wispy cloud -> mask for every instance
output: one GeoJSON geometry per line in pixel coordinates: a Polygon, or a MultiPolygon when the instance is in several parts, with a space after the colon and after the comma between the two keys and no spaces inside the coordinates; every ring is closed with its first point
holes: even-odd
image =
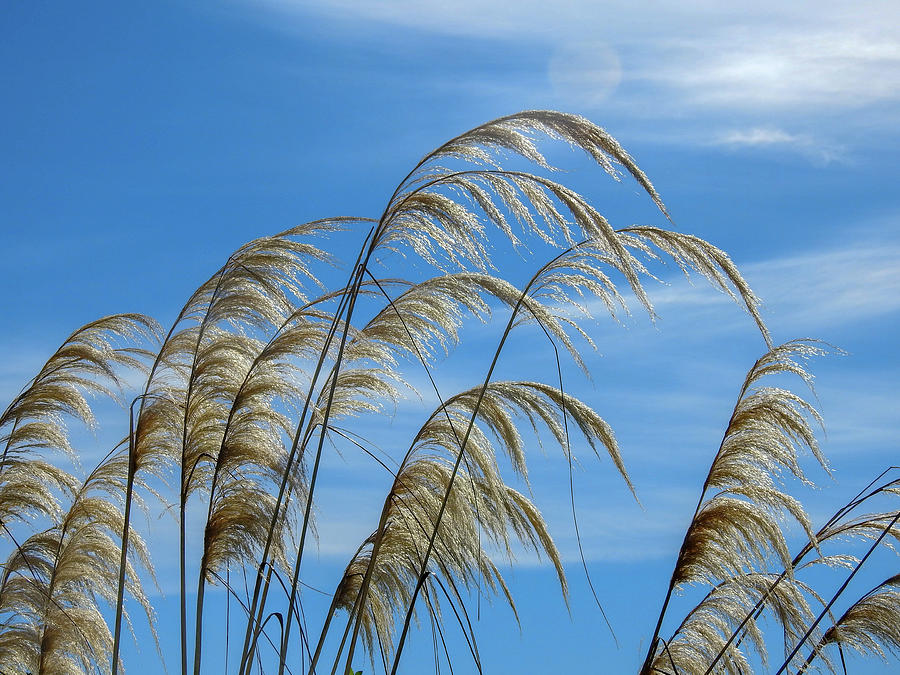
{"type": "Polygon", "coordinates": [[[514,4],[461,0],[450,4],[431,0],[374,0],[363,4],[349,0],[243,0],[270,16],[279,16],[279,27],[303,26],[311,12],[347,23],[373,22],[444,35],[525,43],[550,52],[549,79],[556,90],[598,103],[621,81],[650,83],[663,105],[653,106],[655,114],[664,114],[676,104],[708,107],[834,109],[900,100],[900,38],[892,27],[897,25],[900,9],[896,3],[880,1],[862,2],[849,11],[845,2],[822,0],[811,13],[809,6],[764,0],[736,12],[704,0],[681,2],[662,0],[645,7],[618,0],[603,3],[563,0],[550,4],[537,0],[522,0],[514,4]],[[296,18],[296,22],[284,21],[285,16],[296,18]]]}
{"type": "Polygon", "coordinates": [[[641,70],[640,77],[681,94],[685,102],[697,106],[712,106],[755,110],[776,108],[833,109],[856,108],[875,103],[900,100],[900,40],[894,35],[884,35],[878,28],[859,22],[834,29],[813,27],[802,21],[796,28],[775,25],[753,28],[746,26],[729,26],[699,38],[671,41],[660,49],[641,70]]]}
{"type": "MultiPolygon", "coordinates": [[[[863,375],[830,376],[818,389],[826,424],[825,448],[831,458],[838,461],[845,457],[851,459],[857,458],[863,453],[885,456],[885,465],[894,463],[896,448],[896,432],[900,415],[900,407],[895,394],[898,371],[887,365],[876,372],[867,372],[863,375]]],[[[856,469],[856,462],[842,462],[845,472],[856,469]]],[[[862,470],[871,472],[873,466],[869,465],[862,470]]]]}
{"type": "Polygon", "coordinates": [[[734,129],[720,133],[712,139],[711,144],[733,149],[781,149],[806,156],[821,164],[827,164],[845,159],[845,151],[840,147],[819,142],[809,134],[793,134],[776,127],[752,127],[744,129],[734,129]]]}
{"type": "Polygon", "coordinates": [[[596,41],[567,43],[556,50],[548,63],[548,76],[555,95],[577,104],[593,107],[609,99],[621,82],[623,75],[623,67],[618,53],[608,43],[596,41]]]}
{"type": "MultiPolygon", "coordinates": [[[[425,77],[416,85],[441,95],[452,89],[462,105],[476,101],[502,111],[546,107],[581,111],[646,140],[652,134],[654,142],[744,152],[790,154],[820,166],[850,160],[875,137],[893,133],[900,99],[900,35],[891,28],[900,22],[900,4],[880,0],[858,3],[850,10],[839,0],[822,0],[813,10],[802,4],[762,0],[735,10],[707,0],[660,0],[648,5],[615,0],[605,2],[521,0],[513,4],[463,0],[448,4],[432,0],[231,0],[243,15],[300,36],[334,33],[335,39],[361,41],[395,55],[405,53],[401,30],[457,39],[462,50],[468,40],[490,43],[499,56],[484,73],[473,68],[455,77],[425,77]],[[514,65],[515,54],[529,55],[514,65]]],[[[390,71],[377,71],[372,76],[390,81],[390,71]]]]}
{"type": "MultiPolygon", "coordinates": [[[[824,248],[795,255],[742,264],[740,268],[755,290],[764,299],[767,318],[777,324],[779,332],[797,330],[807,334],[842,325],[850,325],[859,321],[886,316],[900,311],[900,244],[890,240],[884,242],[862,241],[837,248],[824,248]]],[[[692,285],[680,278],[672,278],[671,284],[661,289],[654,289],[651,297],[663,317],[679,315],[697,318],[697,313],[720,313],[726,297],[710,290],[702,284],[692,285]]],[[[717,321],[716,325],[725,330],[733,330],[744,324],[717,321]]]]}
{"type": "Polygon", "coordinates": [[[887,241],[882,243],[867,242],[831,250],[824,250],[747,265],[743,268],[749,279],[756,279],[757,288],[781,323],[788,323],[795,330],[801,327],[808,332],[892,314],[900,311],[900,244],[887,241]]]}

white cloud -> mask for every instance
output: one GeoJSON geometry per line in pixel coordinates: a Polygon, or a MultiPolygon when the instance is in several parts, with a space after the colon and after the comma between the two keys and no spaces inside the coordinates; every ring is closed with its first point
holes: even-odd
{"type": "Polygon", "coordinates": [[[729,27],[700,38],[672,42],[662,50],[669,58],[660,61],[658,52],[643,69],[639,77],[678,92],[692,105],[752,109],[789,108],[814,109],[844,109],[900,99],[900,40],[894,35],[884,35],[870,27],[842,26],[839,30],[810,28],[807,24],[798,24],[803,27],[768,26],[753,30],[739,26],[729,27]]]}
{"type": "Polygon", "coordinates": [[[809,137],[790,134],[776,128],[767,128],[757,127],[746,130],[735,130],[721,134],[717,140],[718,143],[726,145],[749,146],[786,144],[789,145],[806,144],[810,141],[809,137]]]}
{"type": "Polygon", "coordinates": [[[852,324],[859,321],[895,313],[900,309],[900,245],[889,241],[882,243],[867,242],[831,250],[823,250],[744,266],[743,270],[749,279],[754,280],[756,288],[773,312],[777,312],[779,324],[782,328],[815,332],[831,326],[852,324]]]}
{"type": "MultiPolygon", "coordinates": [[[[898,372],[891,366],[887,364],[877,372],[867,372],[863,375],[845,374],[828,377],[823,386],[817,387],[826,424],[825,449],[833,460],[854,460],[863,450],[869,455],[884,455],[890,464],[894,462],[897,428],[900,417],[900,407],[894,394],[898,372]]],[[[842,464],[847,471],[857,468],[855,462],[847,461],[842,464]]],[[[874,465],[870,462],[863,470],[871,472],[874,465]]],[[[850,354],[846,359],[851,360],[857,358],[850,354]]]]}
{"type": "Polygon", "coordinates": [[[712,139],[711,144],[737,150],[742,149],[780,149],[806,156],[821,164],[827,164],[844,159],[845,155],[842,148],[823,143],[808,134],[793,134],[776,127],[753,127],[742,129],[732,129],[720,133],[712,139]]]}
{"type": "MultiPolygon", "coordinates": [[[[801,334],[819,333],[824,329],[891,315],[900,311],[900,244],[890,238],[886,241],[860,240],[845,246],[812,250],[807,253],[738,265],[741,271],[764,302],[765,318],[782,333],[797,331],[801,334]]],[[[699,281],[693,286],[677,276],[664,288],[651,290],[651,299],[663,318],[680,315],[691,319],[684,322],[688,326],[701,314],[721,315],[721,308],[728,302],[724,295],[714,292],[699,281]]],[[[721,330],[730,331],[747,328],[738,315],[734,321],[720,320],[715,323],[721,330]]]]}
{"type": "Polygon", "coordinates": [[[446,3],[435,0],[372,0],[363,4],[350,0],[243,0],[277,18],[282,29],[307,30],[310,12],[352,24],[380,23],[444,35],[515,42],[551,52],[548,76],[556,91],[573,95],[573,102],[582,104],[603,102],[621,76],[622,81],[650,84],[655,105],[647,109],[647,99],[634,101],[656,116],[686,106],[755,110],[779,108],[817,112],[900,100],[900,37],[894,28],[900,18],[900,4],[883,0],[856,3],[851,10],[845,2],[823,0],[814,6],[765,0],[740,8],[702,0],[687,1],[661,0],[645,6],[618,0],[607,2],[520,0],[515,3],[468,0],[446,3]]]}

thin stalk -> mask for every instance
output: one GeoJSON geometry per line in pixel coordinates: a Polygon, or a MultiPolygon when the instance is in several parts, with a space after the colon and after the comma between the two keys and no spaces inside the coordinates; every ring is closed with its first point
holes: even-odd
{"type": "MultiPolygon", "coordinates": [[[[248,606],[240,597],[230,584],[227,579],[223,579],[215,570],[211,570],[211,574],[215,576],[218,581],[223,584],[227,591],[227,594],[229,598],[233,597],[237,601],[241,608],[246,613],[250,612],[248,606]]],[[[274,651],[277,651],[277,647],[267,632],[263,631],[262,635],[267,641],[274,651]]],[[[227,674],[227,666],[225,671],[227,674]]]]}
{"type": "MultiPolygon", "coordinates": [[[[272,569],[269,565],[263,580],[263,576],[258,576],[258,581],[262,581],[261,590],[259,586],[255,587],[255,592],[260,592],[255,609],[251,603],[251,608],[254,614],[248,613],[247,631],[251,631],[244,637],[249,641],[247,646],[242,653],[242,663],[246,660],[247,675],[249,675],[252,665],[253,656],[256,649],[259,634],[258,627],[263,623],[266,606],[266,602],[271,582],[272,574],[272,569]]],[[[278,649],[281,649],[280,643],[278,649]]]]}
{"type": "MultiPolygon", "coordinates": [[[[0,456],[0,472],[1,474],[5,465],[10,447],[20,420],[16,418],[13,423],[12,427],[9,432],[2,456],[0,456]]],[[[1,421],[5,424],[5,420],[1,421]]]]}
{"type": "MultiPolygon", "coordinates": [[[[230,627],[230,610],[231,598],[230,594],[226,594],[226,617],[225,621],[226,625],[225,634],[224,657],[224,664],[225,662],[224,672],[228,673],[228,667],[230,627]]],[[[226,568],[226,584],[230,584],[230,566],[226,568]]]]}
{"type": "MultiPolygon", "coordinates": [[[[356,629],[358,626],[358,616],[361,609],[361,601],[363,597],[361,592],[357,594],[352,610],[349,613],[347,622],[343,633],[340,647],[335,656],[332,668],[331,675],[336,675],[341,661],[341,655],[352,625],[354,628],[354,641],[356,638],[356,629]]],[[[411,537],[411,541],[415,549],[416,558],[409,561],[410,567],[421,565],[423,559],[422,552],[415,540],[412,528],[407,520],[403,519],[403,524],[411,537]],[[415,559],[419,560],[418,565],[415,559]]],[[[430,532],[419,519],[414,514],[413,518],[416,524],[424,534],[430,532]]],[[[393,490],[387,500],[391,500],[396,497],[405,504],[405,500],[401,495],[393,494],[393,490]]],[[[424,506],[419,498],[413,492],[413,495],[420,506],[424,506]]],[[[352,666],[345,666],[345,672],[353,672],[352,666]]],[[[367,569],[367,574],[370,573],[371,567],[372,554],[370,554],[370,565],[367,569]]],[[[442,567],[442,571],[447,575],[447,570],[443,569],[443,565],[439,560],[438,564],[442,567]]],[[[383,536],[383,529],[378,529],[379,534],[383,536]]],[[[382,512],[387,514],[388,504],[382,512]]],[[[428,575],[432,574],[429,570],[428,575]]],[[[350,656],[352,660],[352,653],[350,656]]]]}
{"type": "Polygon", "coordinates": [[[586,562],[578,523],[575,499],[573,462],[565,404],[565,393],[562,374],[561,364],[558,347],[549,332],[540,320],[533,314],[535,319],[549,341],[554,351],[558,377],[559,387],[562,399],[560,405],[566,444],[565,448],[568,466],[568,474],[571,509],[577,544],[585,576],[596,604],[612,636],[617,648],[619,648],[619,642],[610,621],[607,616],[594,587],[586,562]]]}
{"type": "Polygon", "coordinates": [[[336,675],[344,648],[348,637],[350,633],[351,626],[353,625],[351,616],[346,625],[332,666],[331,675],[336,675]]]}
{"type": "Polygon", "coordinates": [[[326,615],[325,621],[315,650],[312,656],[310,668],[308,672],[315,674],[315,666],[320,656],[330,624],[333,618],[337,606],[338,598],[336,592],[332,597],[332,601],[326,615]]]}
{"type": "MultiPolygon", "coordinates": [[[[376,635],[378,643],[379,648],[379,652],[382,660],[382,665],[385,672],[387,672],[388,665],[387,658],[387,653],[379,632],[376,630],[376,635]]],[[[370,608],[370,615],[372,618],[373,623],[376,621],[374,613],[370,608]]]]}
{"type": "Polygon", "coordinates": [[[123,525],[121,549],[116,606],[116,613],[114,627],[114,642],[111,667],[112,675],[116,675],[118,671],[118,656],[120,647],[121,625],[123,611],[125,579],[126,573],[128,543],[130,528],[130,516],[134,478],[136,467],[134,440],[134,404],[143,397],[139,396],[133,400],[129,409],[128,464],[128,471],[123,519],[123,525]]]}
{"type": "MultiPolygon", "coordinates": [[[[306,615],[298,598],[296,605],[291,608],[297,614],[299,622],[301,615],[303,624],[300,628],[300,639],[306,649],[307,654],[310,654],[309,645],[303,626],[306,624],[306,615]]],[[[266,577],[266,584],[270,583],[273,575],[284,592],[284,596],[288,597],[290,594],[284,582],[272,563],[269,563],[269,571],[266,577]]],[[[260,635],[259,628],[264,622],[260,613],[254,623],[256,627],[251,644],[251,647],[255,650],[260,635]]],[[[269,642],[276,654],[281,654],[281,641],[277,648],[270,639],[269,642]]],[[[319,593],[325,594],[324,592],[308,584],[301,583],[301,585],[311,589],[319,593]]],[[[283,620],[278,620],[281,624],[282,636],[282,641],[284,637],[284,624],[283,620]]],[[[265,607],[261,606],[259,611],[263,611],[265,607]]],[[[291,669],[285,666],[289,674],[291,669]]],[[[273,612],[273,614],[281,614],[278,612],[273,612]]]]}
{"type": "MultiPolygon", "coordinates": [[[[814,547],[808,542],[795,557],[792,561],[790,568],[783,571],[779,576],[769,587],[734,630],[705,671],[703,675],[709,675],[724,655],[729,646],[737,639],[746,625],[754,616],[758,617],[762,610],[764,604],[776,588],[814,547]]],[[[816,540],[820,541],[829,529],[841,519],[867,500],[883,491],[888,486],[892,485],[897,481],[892,481],[866,494],[873,485],[889,472],[899,467],[891,466],[883,471],[844,505],[835,512],[816,534],[816,540]]]]}
{"type": "MultiPolygon", "coordinates": [[[[900,518],[900,512],[899,510],[890,523],[881,533],[845,580],[841,586],[828,602],[822,611],[817,617],[800,640],[795,646],[775,675],[780,675],[788,666],[793,658],[809,638],[812,633],[829,611],[833,605],[849,584],[858,571],[900,518]]],[[[813,655],[817,653],[814,649],[813,655]]]]}
{"type": "MultiPolygon", "coordinates": [[[[298,554],[294,567],[289,606],[293,604],[299,585],[299,576],[313,500],[313,496],[329,420],[337,385],[339,373],[348,336],[350,322],[355,305],[363,270],[365,270],[369,257],[374,249],[370,248],[369,253],[361,265],[347,308],[347,314],[335,363],[331,376],[332,380],[324,413],[312,472],[298,548],[298,554]]],[[[285,628],[282,652],[280,657],[278,674],[282,675],[286,657],[285,653],[290,633],[291,623],[291,614],[289,613],[285,628]]]]}
{"type": "Polygon", "coordinates": [[[435,626],[437,622],[435,613],[435,609],[431,602],[429,590],[427,587],[424,595],[429,612],[431,623],[431,627],[433,646],[433,654],[435,669],[435,675],[440,675],[440,667],[439,654],[437,640],[437,632],[435,626]]]}
{"type": "Polygon", "coordinates": [[[513,327],[520,307],[524,304],[530,290],[545,269],[586,242],[582,242],[555,257],[535,274],[524,288],[512,310],[509,320],[494,354],[478,396],[465,433],[445,491],[427,547],[413,594],[409,604],[392,666],[391,675],[395,675],[408,632],[417,597],[427,575],[427,567],[447,504],[464,455],[466,446],[498,360],[507,339],[513,327]]]}
{"type": "Polygon", "coordinates": [[[660,638],[661,643],[662,642],[665,652],[669,658],[670,663],[672,666],[674,675],[680,675],[672,654],[671,653],[668,642],[666,642],[664,638],[660,638]]]}
{"type": "Polygon", "coordinates": [[[466,629],[452,599],[438,576],[435,576],[441,590],[447,598],[456,619],[462,631],[470,652],[476,665],[478,672],[482,674],[482,668],[474,637],[474,633],[465,607],[455,588],[454,590],[468,625],[469,632],[473,633],[471,641],[466,629]]]}
{"type": "MultiPolygon", "coordinates": [[[[345,305],[348,301],[348,293],[343,292],[337,310],[334,315],[330,329],[311,380],[308,394],[296,430],[278,493],[262,556],[258,568],[250,608],[239,670],[239,675],[244,675],[245,669],[249,668],[252,657],[253,647],[251,646],[254,618],[258,603],[264,606],[269,585],[267,580],[263,591],[263,576],[273,540],[281,505],[284,499],[290,472],[296,457],[302,432],[315,388],[333,338],[338,328],[345,305]]],[[[349,291],[353,282],[357,277],[357,269],[368,241],[371,237],[374,230],[370,229],[362,246],[359,255],[344,290],[349,291]]],[[[350,322],[345,322],[346,331],[350,322]]],[[[307,499],[313,498],[310,493],[307,499]]]]}
{"type": "MultiPolygon", "coordinates": [[[[348,667],[352,658],[360,628],[369,587],[386,526],[386,520],[388,513],[388,502],[383,509],[372,551],[365,575],[351,613],[351,617],[356,616],[355,627],[348,657],[348,667]]],[[[456,429],[450,417],[444,400],[418,344],[394,301],[373,275],[367,273],[386,299],[400,321],[418,359],[423,367],[457,443],[462,449],[462,442],[456,429]]],[[[476,513],[476,520],[480,522],[478,494],[473,483],[473,501],[476,513]]],[[[471,473],[466,457],[466,468],[471,473]]],[[[479,604],[480,602],[480,575],[479,577],[479,604]]],[[[479,531],[479,552],[480,550],[480,529],[479,531]]],[[[397,473],[394,479],[400,479],[397,473]]],[[[409,458],[408,453],[403,463],[409,458]]]]}
{"type": "MultiPolygon", "coordinates": [[[[237,404],[240,398],[256,369],[266,354],[267,350],[284,329],[306,309],[306,306],[288,316],[277,329],[266,345],[255,358],[244,377],[236,394],[223,430],[218,457],[214,459],[214,470],[210,485],[208,510],[206,522],[207,528],[213,512],[215,502],[215,493],[221,467],[221,458],[227,442],[234,416],[237,412],[237,404]]],[[[206,546],[204,541],[204,550],[201,561],[198,577],[198,586],[195,637],[195,653],[201,644],[203,605],[205,590],[205,580],[208,563],[206,546]]],[[[195,657],[195,673],[199,673],[199,665],[195,657]]]]}
{"type": "MultiPolygon", "coordinates": [[[[307,654],[311,656],[309,645],[306,633],[304,629],[305,621],[305,612],[303,611],[302,604],[297,597],[295,604],[289,605],[288,612],[293,614],[297,617],[298,625],[300,625],[300,633],[301,641],[306,650],[307,654]]],[[[272,563],[270,563],[270,576],[274,576],[283,590],[286,598],[290,595],[286,585],[272,563]]],[[[322,593],[321,591],[301,582],[301,585],[305,586],[322,593]]],[[[300,656],[303,657],[302,651],[300,656]]],[[[290,672],[289,668],[286,669],[290,672]]]]}
{"type": "MultiPolygon", "coordinates": [[[[325,640],[339,600],[338,592],[332,593],[332,601],[325,618],[324,624],[322,628],[315,652],[311,660],[310,668],[308,672],[311,674],[315,673],[315,667],[318,662],[325,640]]],[[[334,431],[358,447],[375,460],[383,468],[394,476],[395,481],[399,481],[400,485],[405,485],[399,473],[395,472],[383,462],[365,448],[359,443],[350,438],[342,431],[333,427],[329,427],[334,431]]],[[[342,646],[341,651],[343,651],[343,645],[349,632],[353,617],[358,615],[363,595],[362,589],[357,595],[353,608],[350,610],[348,620],[342,640],[342,646]]],[[[366,576],[370,575],[371,562],[377,555],[377,551],[376,547],[380,541],[380,537],[377,537],[373,543],[373,551],[370,555],[370,566],[367,566],[367,575],[364,575],[364,584],[366,576]]],[[[416,523],[423,533],[430,532],[413,513],[416,523]]],[[[420,506],[425,506],[417,495],[411,490],[412,495],[420,506]]],[[[351,559],[355,558],[361,552],[365,545],[365,543],[357,549],[351,559]]],[[[383,530],[381,521],[377,532],[382,533],[383,530]]],[[[478,664],[477,649],[476,647],[475,654],[475,658],[476,664],[478,664]]],[[[337,658],[334,668],[336,669],[340,658],[337,658]]],[[[387,504],[383,511],[383,515],[387,513],[387,504]]],[[[452,577],[448,575],[448,579],[452,583],[452,577]]],[[[479,672],[481,672],[481,667],[478,665],[479,672]]],[[[471,623],[469,623],[469,628],[471,631],[471,623]]],[[[454,588],[459,598],[459,595],[454,586],[454,588]]],[[[468,616],[466,613],[466,618],[468,622],[468,616]]],[[[462,610],[465,612],[464,605],[462,610]]],[[[470,650],[472,649],[470,642],[470,650]]]]}
{"type": "MultiPolygon", "coordinates": [[[[214,289],[199,327],[185,396],[181,451],[179,503],[179,554],[181,646],[182,675],[187,675],[187,624],[186,601],[186,504],[188,495],[190,478],[185,482],[188,424],[193,390],[196,379],[196,372],[200,351],[200,346],[214,305],[222,288],[229,267],[237,254],[232,254],[221,269],[214,289]]],[[[191,477],[197,464],[190,471],[191,477]]],[[[195,652],[195,664],[199,657],[195,652]]]]}
{"type": "MultiPolygon", "coordinates": [[[[799,669],[795,675],[803,675],[821,651],[827,644],[820,640],[820,641],[810,653],[804,663],[799,669]]],[[[841,661],[843,671],[846,675],[846,665],[845,658],[842,646],[840,642],[836,642],[837,647],[841,661]]],[[[834,616],[829,614],[834,621],[834,616]]]]}
{"type": "MultiPolygon", "coordinates": [[[[737,411],[738,406],[745,395],[749,386],[750,378],[749,373],[743,384],[715,456],[711,464],[710,469],[704,482],[696,507],[684,536],[673,570],[652,637],[650,641],[648,651],[641,669],[641,675],[646,675],[650,672],[653,659],[656,653],[660,630],[676,583],[676,574],[694,525],[696,519],[703,504],[713,469],[720,455],[737,411]]],[[[754,372],[760,363],[758,358],[750,372],[754,372]]]]}
{"type": "Polygon", "coordinates": [[[195,630],[194,667],[194,675],[199,675],[202,652],[202,627],[203,611],[205,592],[205,579],[204,577],[207,558],[205,550],[201,559],[201,574],[198,585],[195,620],[196,621],[195,630]]]}
{"type": "MultiPolygon", "coordinates": [[[[277,619],[281,628],[282,633],[283,635],[283,618],[280,612],[271,612],[261,624],[255,629],[254,640],[254,645],[258,639],[259,635],[265,631],[265,627],[269,620],[273,618],[273,617],[277,619]]],[[[262,674],[262,668],[260,664],[260,671],[262,674]]],[[[270,644],[274,645],[270,639],[270,644]]],[[[281,640],[279,640],[280,645],[281,640]]]]}

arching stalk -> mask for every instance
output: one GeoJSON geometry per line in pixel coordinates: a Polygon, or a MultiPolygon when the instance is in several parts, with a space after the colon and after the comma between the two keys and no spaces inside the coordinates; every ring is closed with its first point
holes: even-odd
{"type": "MultiPolygon", "coordinates": [[[[500,355],[514,324],[520,308],[524,303],[531,288],[537,281],[544,270],[586,242],[582,242],[555,257],[534,275],[525,286],[512,310],[511,314],[492,359],[472,411],[468,425],[461,441],[459,450],[432,530],[419,572],[417,582],[408,606],[390,674],[395,675],[409,629],[416,600],[427,575],[427,567],[447,504],[464,455],[467,443],[500,355]]],[[[358,626],[351,644],[346,666],[350,667],[354,644],[358,630],[358,626]]]]}
{"type": "MultiPolygon", "coordinates": [[[[239,671],[241,675],[249,668],[255,646],[253,638],[253,624],[259,622],[255,618],[258,605],[261,617],[269,585],[268,577],[263,588],[263,572],[267,563],[281,506],[286,493],[287,484],[300,444],[301,435],[311,403],[317,381],[322,369],[333,338],[339,326],[344,309],[349,300],[349,293],[343,292],[328,335],[321,351],[296,430],[278,493],[262,556],[258,567],[252,600],[249,607],[248,622],[239,671]]],[[[345,289],[349,290],[359,276],[357,272],[365,247],[373,234],[370,228],[345,289]]],[[[303,528],[304,535],[308,524],[308,516],[313,497],[314,483],[311,482],[303,528]]],[[[291,617],[289,613],[285,634],[289,635],[291,617]]],[[[349,318],[344,325],[345,335],[349,327],[349,318]]],[[[287,641],[283,639],[281,654],[287,641]]]]}
{"type": "MultiPolygon", "coordinates": [[[[724,656],[731,644],[740,636],[743,629],[750,620],[760,615],[767,600],[778,586],[789,575],[786,568],[767,589],[734,630],[723,645],[705,671],[703,675],[709,675],[724,656]]],[[[854,509],[868,499],[882,491],[886,486],[880,487],[869,494],[865,494],[874,484],[890,471],[899,467],[891,466],[886,469],[861,490],[848,502],[834,513],[830,519],[820,529],[816,534],[817,541],[835,524],[854,509]]],[[[808,542],[792,561],[791,569],[795,568],[814,547],[808,542]]],[[[894,485],[895,480],[886,485],[894,485]]]]}
{"type": "Polygon", "coordinates": [[[121,623],[123,611],[125,582],[129,533],[130,529],[130,517],[133,487],[136,466],[134,440],[134,404],[143,397],[137,397],[132,402],[129,409],[128,465],[121,545],[121,549],[114,629],[114,642],[111,667],[112,675],[116,675],[118,671],[118,657],[120,645],[121,623]]]}
{"type": "MultiPolygon", "coordinates": [[[[789,665],[794,657],[811,635],[814,630],[827,614],[837,600],[866,561],[900,518],[900,512],[898,512],[887,526],[873,543],[820,613],[809,627],[807,631],[796,644],[775,675],[781,675],[789,665]]],[[[818,653],[815,649],[809,658],[812,659],[818,653]]]]}
{"type": "MultiPolygon", "coordinates": [[[[350,322],[355,305],[358,292],[369,257],[374,249],[371,246],[369,252],[359,268],[357,276],[347,309],[347,315],[337,355],[331,376],[332,380],[322,421],[310,483],[298,547],[298,554],[294,566],[289,606],[293,606],[299,586],[299,578],[306,537],[309,527],[314,490],[330,416],[337,385],[340,368],[347,340],[350,322]]],[[[282,652],[279,661],[279,675],[283,674],[286,657],[286,649],[290,634],[292,616],[289,611],[285,628],[282,652]]]]}
{"type": "MultiPolygon", "coordinates": [[[[378,534],[374,542],[368,566],[358,594],[350,613],[350,621],[355,615],[354,639],[351,643],[351,653],[359,632],[369,587],[385,529],[389,505],[385,503],[377,530],[378,534]]],[[[458,445],[462,448],[462,443],[456,428],[451,419],[444,400],[418,344],[411,332],[399,309],[379,282],[369,273],[371,278],[388,302],[400,321],[415,353],[425,372],[439,403],[439,408],[446,418],[458,445]]],[[[473,502],[476,512],[476,519],[480,518],[478,511],[478,496],[473,483],[473,502]]],[[[407,453],[404,464],[411,454],[407,453]]],[[[324,640],[325,628],[320,643],[324,640]]],[[[399,481],[399,475],[395,475],[395,479],[399,481]]],[[[468,471],[468,459],[465,459],[468,471]]]]}
{"type": "MultiPolygon", "coordinates": [[[[648,651],[641,669],[641,675],[649,675],[657,649],[661,627],[673,592],[676,584],[676,575],[690,537],[694,524],[703,504],[716,461],[721,454],[730,428],[734,421],[740,402],[746,394],[750,381],[748,377],[743,384],[716,454],[710,465],[710,469],[705,480],[693,515],[683,538],[657,621],[654,631],[649,643],[648,651]]],[[[753,372],[760,363],[759,358],[749,372],[753,372]]]]}

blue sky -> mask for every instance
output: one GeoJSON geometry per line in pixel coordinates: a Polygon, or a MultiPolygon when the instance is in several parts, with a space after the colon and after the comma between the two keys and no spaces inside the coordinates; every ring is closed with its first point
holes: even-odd
{"type": "MultiPolygon", "coordinates": [[[[308,220],[337,215],[377,216],[396,184],[425,152],[471,126],[521,109],[551,108],[584,114],[616,135],[654,182],[680,230],[702,236],[729,252],[765,303],[764,315],[777,342],[812,335],[849,352],[814,364],[835,479],[814,473],[821,490],[803,493],[815,521],[896,460],[900,247],[900,196],[896,188],[900,99],[900,8],[892,2],[745,3],[739,11],[714,2],[587,3],[574,0],[502,2],[229,0],[209,2],[7,4],[1,32],[0,201],[6,291],[2,301],[0,397],[9,401],[71,329],[106,313],[140,310],[167,324],[190,291],[243,242],[308,220]]],[[[622,326],[600,320],[591,330],[599,351],[589,359],[592,382],[570,369],[571,389],[593,404],[615,428],[643,509],[611,475],[609,463],[588,461],[577,477],[579,513],[589,567],[621,641],[617,649],[587,595],[569,516],[565,463],[554,453],[534,455],[535,492],[569,565],[573,596],[570,620],[546,567],[526,556],[510,578],[521,607],[522,633],[504,607],[484,608],[478,627],[488,672],[538,673],[582,669],[616,672],[637,670],[688,518],[744,373],[764,347],[749,318],[710,288],[688,285],[671,272],[651,294],[660,317],[655,326],[637,313],[622,326]]],[[[322,585],[372,527],[382,485],[368,482],[372,466],[348,454],[329,460],[318,565],[309,571],[322,585]]],[[[548,149],[615,225],[664,222],[648,200],[628,181],[617,185],[564,148],[548,149]]],[[[175,525],[152,520],[161,574],[174,569],[175,525]]],[[[475,357],[455,356],[442,387],[470,386],[482,371],[475,357]]],[[[526,335],[513,343],[500,370],[510,375],[535,360],[535,335],[526,335]]],[[[177,664],[175,633],[166,629],[176,606],[171,593],[158,604],[170,670],[177,664]]],[[[431,635],[425,630],[415,640],[406,673],[429,667],[431,635]]],[[[429,400],[390,419],[382,438],[411,429],[429,400]]],[[[873,578],[896,571],[897,558],[885,555],[873,561],[873,578]]],[[[489,328],[473,327],[473,343],[490,343],[489,328]]],[[[860,664],[853,672],[889,672],[892,668],[860,664]]],[[[152,649],[145,648],[145,672],[154,672],[152,649]]]]}

